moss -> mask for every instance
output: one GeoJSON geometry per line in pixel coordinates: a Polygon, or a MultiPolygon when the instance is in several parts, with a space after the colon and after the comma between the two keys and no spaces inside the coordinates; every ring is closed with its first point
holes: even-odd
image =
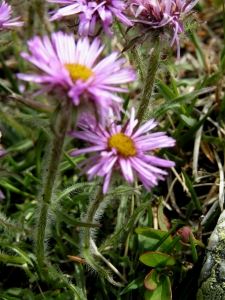
{"type": "Polygon", "coordinates": [[[210,237],[207,249],[206,250],[206,254],[204,264],[201,272],[199,281],[200,285],[196,298],[198,300],[225,300],[225,225],[225,209],[221,214],[216,227],[210,237]]]}
{"type": "Polygon", "coordinates": [[[204,282],[202,284],[199,290],[198,291],[196,298],[198,300],[225,300],[225,283],[219,283],[217,277],[217,266],[214,266],[211,270],[211,274],[209,278],[204,282]]]}

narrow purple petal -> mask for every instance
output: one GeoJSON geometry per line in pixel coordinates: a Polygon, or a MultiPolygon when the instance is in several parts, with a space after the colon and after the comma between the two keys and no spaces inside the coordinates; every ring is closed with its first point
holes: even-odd
{"type": "Polygon", "coordinates": [[[124,126],[120,125],[116,125],[116,121],[113,121],[112,116],[108,117],[105,127],[98,125],[94,119],[86,114],[83,115],[78,123],[83,130],[83,132],[71,132],[70,135],[81,139],[87,141],[94,146],[78,150],[72,152],[71,155],[86,154],[84,153],[98,152],[79,164],[78,167],[85,166],[82,173],[87,172],[88,176],[88,180],[92,180],[95,175],[97,175],[104,178],[103,193],[106,193],[110,182],[112,172],[115,170],[120,170],[125,180],[131,183],[134,181],[134,173],[138,176],[147,190],[157,185],[159,180],[164,180],[164,176],[168,173],[159,167],[169,168],[174,166],[174,162],[168,161],[148,154],[149,149],[152,149],[160,147],[169,147],[174,145],[175,140],[169,137],[164,132],[149,134],[145,135],[146,131],[156,126],[157,124],[153,119],[147,122],[134,133],[136,124],[134,108],[131,108],[130,115],[130,119],[124,126]],[[135,152],[133,152],[133,147],[135,147],[135,152]],[[118,135],[114,139],[114,135],[118,135]],[[129,142],[133,141],[133,145],[129,142]]]}

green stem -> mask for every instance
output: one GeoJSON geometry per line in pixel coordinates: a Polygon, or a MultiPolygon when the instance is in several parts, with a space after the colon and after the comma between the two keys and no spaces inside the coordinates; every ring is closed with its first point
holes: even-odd
{"type": "Polygon", "coordinates": [[[84,248],[83,250],[83,254],[85,259],[90,266],[96,271],[97,271],[99,275],[100,275],[104,278],[105,278],[112,284],[119,287],[123,286],[123,285],[119,283],[114,281],[112,277],[110,275],[108,271],[103,267],[99,265],[96,259],[93,255],[90,255],[90,252],[88,248],[84,248]]]}
{"type": "MultiPolygon", "coordinates": [[[[91,237],[91,228],[84,228],[84,241],[83,254],[84,258],[90,266],[102,276],[106,278],[109,282],[116,286],[120,287],[124,286],[119,283],[114,281],[112,277],[108,271],[98,263],[97,257],[101,259],[112,270],[125,282],[126,282],[126,280],[120,272],[108,261],[100,254],[94,242],[91,237]]],[[[102,187],[100,187],[99,190],[98,194],[95,199],[90,205],[90,206],[88,210],[85,222],[90,222],[94,223],[94,221],[96,213],[104,199],[104,195],[102,193],[102,187]]]]}
{"type": "Polygon", "coordinates": [[[35,8],[34,6],[30,4],[28,8],[28,12],[27,29],[27,38],[30,39],[34,36],[34,26],[36,14],[35,8]]]}
{"type": "Polygon", "coordinates": [[[145,71],[142,60],[141,59],[141,54],[139,53],[137,48],[133,48],[135,49],[131,49],[130,51],[135,63],[136,63],[136,68],[137,66],[138,73],[140,77],[141,82],[144,83],[146,77],[145,76],[145,71]]]}
{"type": "Polygon", "coordinates": [[[44,265],[44,247],[46,232],[46,228],[48,216],[48,207],[51,202],[54,188],[57,176],[57,172],[60,161],[63,148],[64,141],[70,119],[69,114],[69,108],[68,110],[63,106],[59,113],[56,126],[54,126],[56,130],[55,130],[51,147],[49,163],[46,167],[47,174],[43,179],[43,188],[41,196],[41,204],[38,219],[37,225],[36,246],[37,260],[40,270],[40,272],[44,265]]]}
{"type": "MultiPolygon", "coordinates": [[[[134,61],[136,65],[140,78],[140,79],[143,84],[145,77],[145,70],[144,65],[141,58],[141,54],[137,47],[136,46],[133,50],[132,47],[129,50],[131,54],[132,58],[134,61]]],[[[120,22],[116,19],[115,20],[114,25],[117,29],[118,32],[120,36],[119,38],[122,39],[123,42],[126,41],[126,34],[124,28],[122,27],[120,22]]]]}
{"type": "Polygon", "coordinates": [[[44,0],[36,0],[35,2],[35,6],[36,12],[41,22],[44,26],[44,27],[48,34],[50,34],[52,31],[52,29],[49,21],[46,15],[47,15],[46,1],[44,0]]]}
{"type": "MultiPolygon", "coordinates": [[[[103,200],[104,200],[104,196],[102,193],[102,187],[100,187],[99,190],[98,194],[94,201],[93,200],[87,212],[85,223],[86,222],[94,223],[94,218],[95,214],[103,200]]],[[[86,248],[90,249],[91,233],[92,228],[85,228],[84,231],[84,248],[86,248]]]]}
{"type": "Polygon", "coordinates": [[[109,247],[118,240],[120,239],[121,241],[121,236],[123,236],[122,241],[126,240],[129,233],[132,229],[134,225],[134,224],[137,220],[138,215],[144,210],[147,209],[152,202],[152,200],[151,200],[142,204],[137,208],[136,209],[130,218],[127,224],[120,229],[116,232],[109,238],[105,241],[105,243],[100,246],[98,250],[100,253],[104,251],[105,248],[109,247]]]}
{"type": "Polygon", "coordinates": [[[159,43],[156,43],[154,51],[151,54],[149,58],[148,66],[145,79],[142,97],[140,103],[139,109],[137,113],[138,125],[139,126],[142,122],[145,116],[145,114],[148,109],[150,103],[154,85],[155,81],[156,74],[158,69],[158,64],[160,56],[160,47],[159,43]]]}

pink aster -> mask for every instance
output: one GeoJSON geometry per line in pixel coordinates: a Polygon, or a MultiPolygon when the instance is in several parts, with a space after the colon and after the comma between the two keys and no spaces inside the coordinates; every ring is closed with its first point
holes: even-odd
{"type": "Polygon", "coordinates": [[[38,92],[51,91],[58,89],[72,99],[75,106],[84,103],[90,103],[100,111],[100,116],[108,115],[109,106],[118,111],[120,109],[123,99],[113,92],[127,92],[128,90],[117,85],[133,82],[136,78],[134,71],[129,67],[121,67],[127,60],[124,58],[118,59],[120,55],[116,52],[112,53],[98,62],[97,61],[104,47],[96,37],[91,44],[87,37],[80,39],[75,43],[73,35],[67,35],[62,32],[52,33],[51,40],[48,36],[44,36],[43,40],[38,36],[34,37],[32,40],[28,41],[28,47],[31,53],[21,53],[22,57],[30,62],[38,68],[40,72],[36,75],[22,74],[17,74],[18,78],[27,81],[43,84],[45,87],[38,92]]]}
{"type": "Polygon", "coordinates": [[[12,26],[21,26],[25,23],[23,22],[15,22],[21,17],[17,17],[10,20],[10,19],[12,12],[11,6],[6,3],[5,0],[3,0],[1,5],[0,6],[0,30],[6,29],[11,27],[12,26]]]}
{"type": "Polygon", "coordinates": [[[165,160],[152,155],[152,151],[157,148],[171,147],[175,145],[175,140],[167,136],[165,132],[147,133],[157,125],[153,118],[137,129],[136,128],[138,121],[135,117],[135,110],[131,107],[130,118],[124,126],[116,125],[114,121],[109,119],[106,128],[96,123],[95,119],[85,114],[79,121],[78,126],[84,131],[80,132],[69,132],[70,135],[88,142],[90,147],[71,152],[71,156],[89,153],[96,153],[91,156],[79,164],[77,168],[86,165],[80,174],[87,172],[89,181],[96,175],[104,177],[103,192],[105,194],[108,188],[113,170],[120,170],[124,178],[131,183],[134,181],[134,173],[143,184],[145,188],[149,191],[151,187],[158,185],[158,180],[164,180],[163,175],[167,175],[166,171],[160,168],[168,168],[174,166],[174,162],[165,160]]]}
{"type": "Polygon", "coordinates": [[[129,13],[137,18],[132,20],[132,22],[141,23],[151,27],[149,28],[156,28],[167,27],[172,28],[174,33],[170,45],[172,47],[175,41],[177,45],[177,55],[179,59],[180,53],[180,47],[179,34],[185,34],[184,29],[182,21],[185,15],[189,13],[193,7],[197,4],[198,0],[191,1],[183,0],[128,0],[129,8],[129,13]]]}
{"type": "Polygon", "coordinates": [[[93,1],[89,0],[46,0],[49,2],[64,4],[66,5],[55,11],[51,12],[53,15],[50,20],[51,21],[67,16],[77,14],[80,21],[78,31],[79,35],[86,36],[88,35],[93,36],[95,31],[96,22],[101,21],[103,29],[108,35],[112,37],[113,33],[110,28],[113,23],[113,16],[115,16],[123,23],[128,26],[132,26],[132,22],[123,15],[123,12],[126,8],[126,4],[124,1],[118,0],[93,1]]]}

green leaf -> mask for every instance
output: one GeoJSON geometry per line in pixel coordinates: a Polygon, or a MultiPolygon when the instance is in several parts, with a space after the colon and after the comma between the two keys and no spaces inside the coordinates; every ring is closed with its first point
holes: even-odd
{"type": "Polygon", "coordinates": [[[122,51],[123,52],[124,52],[131,48],[132,46],[133,48],[133,46],[138,40],[139,38],[140,40],[141,36],[137,36],[133,38],[127,43],[127,44],[122,51]]]}
{"type": "Polygon", "coordinates": [[[15,118],[11,117],[9,113],[7,112],[6,114],[5,110],[4,110],[0,108],[0,112],[1,122],[4,122],[15,130],[15,132],[22,134],[24,136],[26,136],[28,133],[28,129],[25,129],[22,125],[21,127],[20,123],[15,120],[15,118]]]}
{"type": "Polygon", "coordinates": [[[208,136],[202,135],[201,140],[204,141],[212,143],[216,145],[218,145],[224,147],[225,143],[225,140],[221,138],[219,138],[212,136],[208,136]]]}
{"type": "Polygon", "coordinates": [[[70,282],[67,279],[60,271],[57,271],[51,268],[45,268],[45,270],[49,271],[51,273],[59,279],[63,281],[63,282],[67,287],[76,297],[76,299],[81,300],[85,300],[87,299],[83,291],[79,288],[75,286],[70,282]]]}
{"type": "Polygon", "coordinates": [[[49,205],[52,210],[53,210],[57,217],[66,223],[69,224],[76,226],[83,227],[88,227],[90,228],[99,227],[97,228],[101,227],[101,224],[88,223],[77,221],[76,220],[71,218],[67,215],[63,213],[56,208],[52,205],[51,204],[49,205]]]}
{"type": "Polygon", "coordinates": [[[26,192],[24,192],[14,186],[7,182],[2,180],[1,182],[0,180],[0,186],[4,187],[4,188],[9,190],[13,192],[24,196],[32,199],[34,199],[37,197],[34,195],[30,194],[26,192]]]}
{"type": "Polygon", "coordinates": [[[117,195],[127,193],[133,193],[139,196],[140,196],[140,192],[139,189],[141,188],[133,188],[129,186],[121,185],[113,189],[113,192],[109,193],[107,193],[107,196],[112,195],[117,195]]]}
{"type": "Polygon", "coordinates": [[[6,289],[8,290],[6,292],[11,295],[15,296],[19,296],[20,292],[21,294],[22,289],[20,288],[13,287],[13,288],[6,289]]]}
{"type": "Polygon", "coordinates": [[[176,224],[168,231],[164,237],[163,236],[161,240],[159,240],[159,241],[153,248],[152,250],[154,251],[158,250],[159,252],[159,248],[167,238],[168,237],[174,232],[179,224],[178,223],[176,224]]]}
{"type": "Polygon", "coordinates": [[[182,173],[185,179],[185,182],[191,195],[193,201],[195,205],[198,210],[198,211],[202,213],[202,210],[201,205],[197,196],[197,194],[196,194],[191,182],[189,178],[184,170],[185,169],[182,169],[182,173]]]}
{"type": "Polygon", "coordinates": [[[130,291],[138,288],[142,285],[143,285],[144,278],[143,274],[142,276],[140,276],[134,280],[128,285],[127,284],[126,288],[124,288],[120,294],[121,295],[126,293],[130,291]]]}
{"type": "Polygon", "coordinates": [[[178,242],[182,237],[181,235],[177,236],[176,236],[172,242],[172,244],[171,242],[168,246],[163,252],[167,254],[171,253],[174,249],[176,245],[178,242]]]}
{"type": "Polygon", "coordinates": [[[100,264],[98,259],[96,259],[96,256],[95,256],[91,253],[90,248],[83,248],[83,253],[84,259],[88,262],[86,263],[100,275],[98,276],[102,276],[102,277],[107,279],[110,283],[118,287],[123,287],[124,285],[124,283],[118,282],[116,282],[113,278],[112,274],[108,272],[108,270],[101,265],[103,264],[100,264]]]}
{"type": "MultiPolygon", "coordinates": [[[[154,242],[157,241],[157,242],[168,233],[164,231],[151,228],[136,228],[135,231],[137,234],[142,235],[146,237],[150,238],[154,240],[154,242]]],[[[172,241],[172,237],[168,237],[168,239],[167,243],[170,243],[172,241]]]]}
{"type": "Polygon", "coordinates": [[[166,100],[170,100],[175,98],[177,96],[171,91],[170,87],[167,86],[169,85],[167,85],[160,80],[159,81],[158,79],[157,84],[159,88],[159,90],[161,94],[166,100]]]}
{"type": "Polygon", "coordinates": [[[170,80],[171,78],[171,83],[176,97],[180,96],[179,95],[179,92],[178,91],[176,82],[174,77],[171,73],[170,80]]]}
{"type": "Polygon", "coordinates": [[[30,108],[40,112],[46,112],[48,113],[52,111],[52,107],[45,104],[25,98],[22,96],[12,92],[12,93],[9,97],[17,102],[20,102],[24,107],[24,105],[30,108]]]}
{"type": "Polygon", "coordinates": [[[24,140],[18,143],[15,143],[10,147],[6,150],[9,151],[19,151],[24,152],[28,150],[34,146],[33,142],[30,139],[26,139],[28,140],[22,139],[24,140]]]}
{"type": "Polygon", "coordinates": [[[194,240],[191,234],[189,234],[189,239],[191,247],[192,255],[194,263],[197,263],[198,261],[198,255],[195,245],[194,240]]]}
{"type": "Polygon", "coordinates": [[[174,64],[174,63],[169,62],[164,60],[161,60],[160,63],[161,64],[165,66],[170,73],[175,74],[177,73],[177,70],[174,64]]]}
{"type": "Polygon", "coordinates": [[[188,222],[190,218],[194,208],[194,204],[193,201],[190,201],[186,207],[186,211],[185,216],[186,214],[186,219],[188,222]]]}
{"type": "Polygon", "coordinates": [[[198,121],[196,119],[189,117],[186,116],[182,114],[180,116],[181,118],[188,127],[193,127],[198,121]]]}
{"type": "MultiPolygon", "coordinates": [[[[6,298],[12,295],[13,296],[17,296],[20,298],[15,298],[13,299],[34,300],[34,295],[31,291],[27,289],[17,288],[10,288],[6,291],[5,296],[6,298]]],[[[13,298],[12,296],[11,298],[13,298]]]]}
{"type": "Polygon", "coordinates": [[[46,300],[46,297],[47,299],[50,295],[51,297],[52,291],[45,291],[47,292],[42,292],[39,294],[35,296],[35,300],[41,300],[45,299],[46,300]]]}
{"type": "Polygon", "coordinates": [[[129,220],[127,224],[120,229],[107,239],[99,248],[99,252],[101,252],[107,247],[111,245],[123,235],[124,240],[127,237],[131,231],[134,225],[134,224],[138,217],[141,212],[148,208],[151,202],[151,200],[142,204],[136,208],[129,220]]]}
{"type": "Polygon", "coordinates": [[[20,92],[18,86],[17,80],[16,78],[10,69],[5,63],[5,61],[1,53],[0,54],[0,61],[2,65],[2,67],[4,71],[5,75],[8,79],[12,86],[13,91],[14,91],[19,94],[20,94],[20,92]]]}
{"type": "MultiPolygon", "coordinates": [[[[147,240],[141,239],[139,240],[144,240],[144,242],[148,243],[149,250],[152,250],[158,243],[160,241],[167,235],[167,232],[150,228],[137,228],[136,227],[135,232],[140,235],[148,238],[147,240]]],[[[172,241],[172,237],[170,236],[168,236],[162,244],[158,247],[158,251],[163,251],[172,241]]]]}
{"type": "MultiPolygon", "coordinates": [[[[176,129],[173,135],[171,136],[177,140],[180,136],[182,132],[185,125],[183,120],[181,120],[179,124],[176,127],[176,129]]],[[[189,117],[191,114],[193,110],[195,104],[197,100],[197,97],[196,97],[194,98],[193,98],[190,104],[187,108],[187,110],[185,114],[186,117],[189,117]]]]}
{"type": "Polygon", "coordinates": [[[8,296],[8,295],[4,293],[4,294],[1,295],[2,299],[3,300],[21,300],[21,298],[14,297],[8,296]]]}
{"type": "Polygon", "coordinates": [[[158,220],[160,229],[166,232],[168,232],[167,225],[166,227],[165,220],[163,210],[163,199],[162,195],[159,199],[158,208],[158,220]]]}
{"type": "Polygon", "coordinates": [[[196,53],[201,69],[205,69],[204,68],[206,64],[205,59],[205,55],[201,44],[197,35],[193,32],[191,32],[189,36],[189,37],[195,46],[196,48],[196,53]]]}
{"type": "Polygon", "coordinates": [[[1,89],[5,92],[10,94],[14,92],[5,84],[4,84],[3,80],[0,79],[0,89],[1,89]]]}
{"type": "Polygon", "coordinates": [[[22,250],[18,247],[14,245],[10,245],[5,243],[0,242],[0,244],[2,247],[6,247],[11,249],[20,255],[26,262],[32,266],[33,266],[33,264],[31,260],[27,254],[22,250]]]}
{"type": "Polygon", "coordinates": [[[4,229],[10,231],[8,232],[17,233],[22,232],[23,230],[19,225],[12,221],[8,218],[2,213],[0,213],[0,227],[3,227],[4,229]]]}
{"type": "Polygon", "coordinates": [[[177,139],[177,143],[180,148],[182,148],[189,140],[193,138],[194,135],[197,131],[204,123],[205,121],[208,117],[213,111],[215,107],[216,106],[213,106],[204,117],[200,120],[188,131],[180,137],[177,139]]]}
{"type": "MultiPolygon", "coordinates": [[[[158,118],[167,111],[174,108],[179,107],[183,104],[189,101],[189,102],[194,98],[195,98],[200,95],[207,93],[208,93],[215,90],[215,87],[208,87],[184,95],[177,97],[176,98],[169,101],[167,101],[163,103],[156,108],[154,112],[154,118],[156,119],[158,118]]],[[[207,115],[208,118],[208,115],[212,112],[210,109],[210,111],[207,115]]]]}
{"type": "Polygon", "coordinates": [[[26,263],[26,260],[25,262],[24,258],[16,256],[12,256],[2,253],[0,253],[0,262],[2,262],[6,264],[10,263],[13,264],[22,264],[22,265],[26,263]]]}
{"type": "Polygon", "coordinates": [[[156,270],[154,269],[152,269],[149,274],[148,273],[144,280],[144,284],[146,289],[151,290],[155,290],[157,287],[158,286],[157,275],[158,274],[156,270]]]}
{"type": "Polygon", "coordinates": [[[154,268],[164,268],[167,266],[171,266],[175,264],[176,262],[175,258],[167,254],[162,253],[158,252],[151,251],[145,253],[140,256],[139,260],[146,265],[151,267],[154,268]]]}
{"type": "Polygon", "coordinates": [[[145,293],[145,300],[172,300],[171,284],[168,276],[164,275],[163,274],[160,278],[160,283],[157,288],[153,291],[147,290],[145,293]]]}
{"type": "Polygon", "coordinates": [[[76,167],[76,164],[74,160],[74,157],[69,156],[64,150],[63,153],[63,154],[66,159],[70,165],[74,168],[76,167]]]}
{"type": "Polygon", "coordinates": [[[62,199],[68,195],[69,195],[75,191],[78,190],[80,191],[80,189],[84,189],[86,187],[92,187],[96,185],[96,182],[92,181],[93,182],[80,182],[72,185],[66,188],[61,192],[60,193],[57,197],[56,195],[55,202],[57,202],[62,199]]]}
{"type": "Polygon", "coordinates": [[[199,246],[203,248],[206,248],[204,244],[200,241],[196,239],[193,239],[194,244],[199,246]]]}
{"type": "Polygon", "coordinates": [[[26,300],[34,300],[35,299],[34,295],[31,291],[27,289],[23,289],[20,294],[20,298],[22,296],[24,297],[21,299],[26,300]]]}

